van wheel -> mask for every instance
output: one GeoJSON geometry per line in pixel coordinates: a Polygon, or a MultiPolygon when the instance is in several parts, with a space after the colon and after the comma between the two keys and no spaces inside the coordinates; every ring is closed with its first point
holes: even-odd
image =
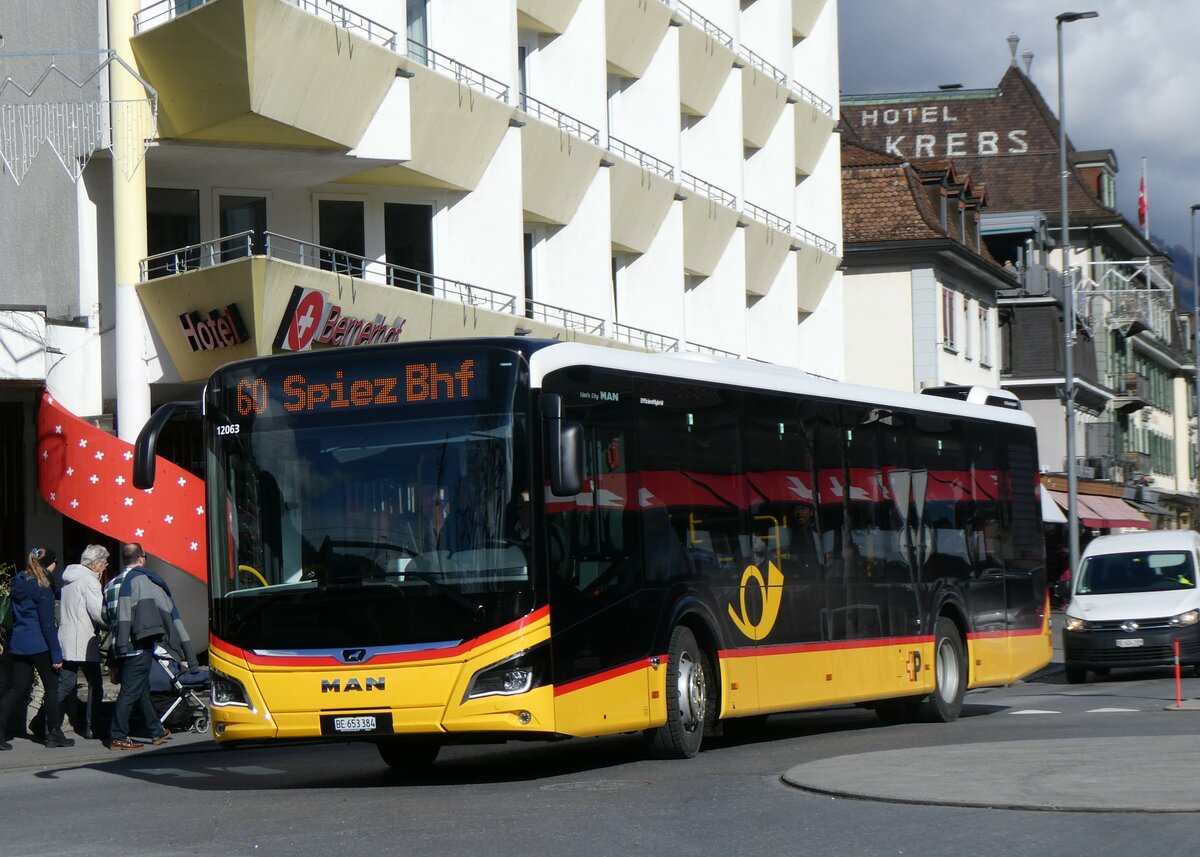
{"type": "Polygon", "coordinates": [[[692,758],[699,752],[706,727],[715,722],[715,698],[711,691],[715,672],[708,654],[700,648],[692,631],[685,626],[677,626],[673,631],[669,645],[666,681],[667,709],[667,722],[663,726],[646,731],[651,751],[658,758],[692,758]]]}
{"type": "Polygon", "coordinates": [[[936,722],[952,722],[958,718],[962,708],[967,681],[966,661],[963,643],[957,627],[953,621],[945,617],[940,617],[936,620],[934,655],[935,689],[925,701],[923,713],[926,719],[936,722]]]}

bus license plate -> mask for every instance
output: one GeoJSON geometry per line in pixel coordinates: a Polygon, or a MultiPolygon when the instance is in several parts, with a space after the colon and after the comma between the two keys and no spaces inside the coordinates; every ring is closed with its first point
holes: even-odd
{"type": "Polygon", "coordinates": [[[376,713],[352,715],[348,714],[333,714],[321,715],[320,720],[321,734],[326,736],[347,735],[391,734],[393,728],[391,712],[376,712],[376,713]]]}
{"type": "Polygon", "coordinates": [[[1129,648],[1140,647],[1144,645],[1144,640],[1141,638],[1130,638],[1126,639],[1118,639],[1115,641],[1118,648],[1129,648]]]}
{"type": "Polygon", "coordinates": [[[375,716],[354,716],[350,717],[334,717],[334,731],[339,733],[344,732],[370,732],[376,730],[377,722],[375,716]]]}

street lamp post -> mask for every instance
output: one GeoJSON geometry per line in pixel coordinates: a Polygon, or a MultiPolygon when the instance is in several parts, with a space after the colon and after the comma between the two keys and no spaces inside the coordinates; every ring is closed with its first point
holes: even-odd
{"type": "MultiPolygon", "coordinates": [[[[1200,204],[1193,204],[1190,208],[1191,219],[1190,223],[1191,229],[1192,271],[1194,305],[1193,322],[1193,361],[1195,369],[1195,377],[1197,433],[1196,441],[1197,447],[1197,459],[1194,463],[1196,470],[1196,478],[1200,492],[1200,275],[1197,271],[1197,261],[1195,219],[1195,214],[1200,208],[1200,204]]],[[[1193,529],[1197,524],[1193,522],[1193,529]]]]}
{"type": "Polygon", "coordinates": [[[1064,12],[1056,16],[1058,89],[1059,157],[1061,188],[1061,231],[1062,269],[1064,276],[1063,316],[1064,334],[1064,393],[1068,494],[1068,524],[1069,568],[1072,574],[1078,566],[1079,546],[1077,499],[1078,492],[1075,441],[1075,396],[1073,355],[1072,351],[1075,331],[1074,282],[1070,264],[1070,248],[1068,202],[1068,176],[1065,127],[1065,107],[1063,61],[1063,24],[1098,16],[1097,11],[1083,12],[1064,12]]]}

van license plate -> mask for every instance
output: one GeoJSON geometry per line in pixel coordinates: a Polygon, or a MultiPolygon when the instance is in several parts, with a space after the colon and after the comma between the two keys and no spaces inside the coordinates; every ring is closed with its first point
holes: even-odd
{"type": "Polygon", "coordinates": [[[1117,639],[1115,642],[1117,647],[1122,648],[1129,648],[1140,647],[1144,645],[1144,640],[1141,638],[1128,638],[1124,639],[1117,639]]]}

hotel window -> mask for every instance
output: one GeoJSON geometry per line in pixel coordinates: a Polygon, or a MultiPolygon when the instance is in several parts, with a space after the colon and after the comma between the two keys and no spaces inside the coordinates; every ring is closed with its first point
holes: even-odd
{"type": "Polygon", "coordinates": [[[944,349],[953,352],[957,352],[955,293],[950,289],[943,287],[942,296],[942,344],[944,349]]]}
{"type": "Polygon", "coordinates": [[[962,336],[963,353],[966,360],[973,360],[972,345],[972,331],[970,321],[970,300],[964,294],[962,304],[962,322],[961,326],[962,336]]]}
{"type": "Polygon", "coordinates": [[[429,294],[433,292],[434,261],[433,256],[433,207],[426,204],[384,203],[385,259],[389,266],[389,284],[429,294]]]}
{"type": "Polygon", "coordinates": [[[248,255],[246,237],[250,238],[249,247],[253,254],[260,255],[265,252],[265,233],[267,226],[267,200],[265,196],[232,194],[218,194],[219,233],[222,239],[253,231],[253,236],[245,236],[221,242],[219,250],[222,261],[227,261],[248,255]]]}
{"type": "Polygon", "coordinates": [[[147,188],[147,249],[150,260],[147,273],[150,279],[198,268],[200,264],[200,212],[199,191],[194,189],[147,188]]]}
{"type": "Polygon", "coordinates": [[[321,246],[320,255],[320,265],[322,269],[359,277],[363,276],[365,249],[365,214],[363,201],[357,200],[319,199],[318,204],[318,242],[321,246]]]}
{"type": "Polygon", "coordinates": [[[978,308],[978,326],[979,360],[981,366],[990,368],[992,364],[991,339],[988,323],[989,315],[989,309],[981,304],[978,308]]]}

